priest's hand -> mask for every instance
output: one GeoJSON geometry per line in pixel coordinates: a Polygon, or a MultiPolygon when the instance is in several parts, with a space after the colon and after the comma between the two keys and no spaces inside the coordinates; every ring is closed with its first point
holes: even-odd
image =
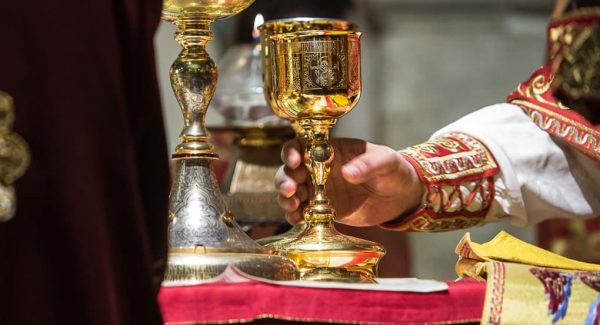
{"type": "MultiPolygon", "coordinates": [[[[369,226],[384,223],[419,207],[425,188],[421,183],[415,170],[399,153],[389,147],[373,144],[357,139],[330,139],[335,152],[333,166],[327,185],[327,196],[337,212],[337,221],[354,226],[369,226]]],[[[310,185],[310,175],[302,160],[303,155],[302,146],[298,138],[287,142],[282,151],[283,166],[279,169],[275,178],[275,184],[279,192],[279,204],[285,210],[288,221],[295,224],[302,219],[302,210],[306,206],[312,189],[310,185]]]]}

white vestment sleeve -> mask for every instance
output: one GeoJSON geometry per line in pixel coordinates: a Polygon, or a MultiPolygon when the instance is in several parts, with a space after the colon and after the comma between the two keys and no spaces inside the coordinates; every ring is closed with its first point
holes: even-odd
{"type": "Polygon", "coordinates": [[[432,138],[451,132],[460,132],[468,134],[483,142],[493,154],[500,168],[500,174],[495,181],[495,193],[494,200],[486,217],[486,221],[503,221],[519,226],[525,226],[537,223],[550,218],[592,218],[600,215],[600,164],[594,161],[559,139],[552,137],[545,131],[536,126],[521,108],[512,104],[498,104],[481,109],[462,118],[435,133],[432,138]]]}

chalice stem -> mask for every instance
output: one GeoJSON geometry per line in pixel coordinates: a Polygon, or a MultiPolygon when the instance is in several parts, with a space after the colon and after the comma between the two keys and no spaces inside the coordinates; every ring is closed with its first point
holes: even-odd
{"type": "Polygon", "coordinates": [[[329,130],[335,124],[335,120],[331,121],[311,120],[313,121],[302,121],[301,123],[306,131],[307,139],[305,151],[306,153],[305,165],[311,174],[311,178],[314,189],[314,193],[307,207],[304,211],[304,220],[310,223],[332,223],[335,217],[335,212],[327,197],[325,188],[327,180],[331,171],[334,155],[334,151],[329,142],[329,130]]]}
{"type": "Polygon", "coordinates": [[[216,86],[217,78],[217,72],[216,65],[205,50],[206,43],[213,38],[209,25],[214,20],[205,18],[197,13],[184,11],[175,21],[178,29],[175,38],[183,48],[180,54],[171,67],[170,74],[173,91],[180,105],[184,119],[184,127],[180,136],[181,143],[176,147],[174,158],[216,157],[213,147],[209,144],[206,130],[204,126],[204,118],[216,86]]]}

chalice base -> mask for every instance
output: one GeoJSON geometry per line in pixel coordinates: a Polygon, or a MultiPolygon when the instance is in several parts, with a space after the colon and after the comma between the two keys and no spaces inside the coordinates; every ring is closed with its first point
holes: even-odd
{"type": "Polygon", "coordinates": [[[306,228],[295,240],[285,243],[280,243],[283,247],[280,251],[295,263],[300,272],[300,278],[304,280],[331,281],[353,283],[376,283],[375,277],[378,263],[385,253],[384,247],[377,243],[341,234],[334,228],[332,223],[317,223],[315,224],[307,224],[306,228]]]}
{"type": "Polygon", "coordinates": [[[250,250],[235,250],[218,248],[202,247],[191,248],[185,247],[178,248],[170,248],[169,252],[167,269],[165,275],[163,286],[170,286],[193,285],[215,277],[223,273],[228,266],[234,266],[243,272],[250,275],[258,277],[281,281],[298,279],[298,273],[296,267],[291,261],[284,257],[272,254],[267,254],[263,252],[250,250]]]}

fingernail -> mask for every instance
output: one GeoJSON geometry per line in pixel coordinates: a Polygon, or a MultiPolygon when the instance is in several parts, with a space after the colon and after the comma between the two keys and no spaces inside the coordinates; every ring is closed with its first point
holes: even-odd
{"type": "Polygon", "coordinates": [[[356,166],[350,165],[348,165],[343,167],[345,173],[355,178],[359,176],[360,176],[360,171],[356,166]]]}
{"type": "Polygon", "coordinates": [[[288,197],[292,196],[295,192],[293,186],[294,186],[292,182],[290,181],[284,181],[281,186],[285,195],[288,197]]]}

